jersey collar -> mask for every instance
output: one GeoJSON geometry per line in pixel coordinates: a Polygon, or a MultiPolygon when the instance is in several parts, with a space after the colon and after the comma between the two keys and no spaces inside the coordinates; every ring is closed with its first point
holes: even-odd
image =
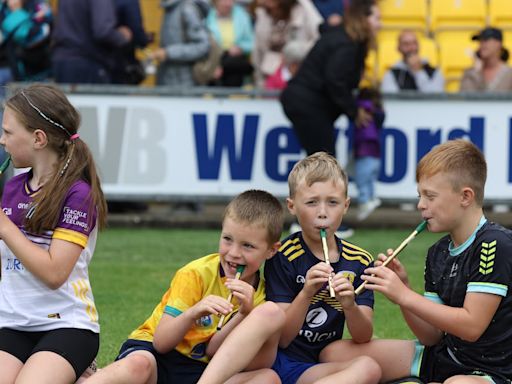
{"type": "Polygon", "coordinates": [[[483,216],[482,216],[476,228],[469,238],[462,244],[456,247],[453,246],[453,242],[451,239],[448,247],[450,255],[451,256],[457,256],[463,252],[472,244],[476,237],[476,234],[487,221],[487,219],[483,216]]]}

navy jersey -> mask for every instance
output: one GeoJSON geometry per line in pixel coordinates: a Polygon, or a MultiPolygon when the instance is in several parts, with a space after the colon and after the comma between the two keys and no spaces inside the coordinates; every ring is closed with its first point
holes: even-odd
{"type": "Polygon", "coordinates": [[[466,243],[456,249],[452,249],[449,236],[444,237],[431,247],[428,252],[425,271],[425,296],[452,307],[462,307],[467,292],[487,293],[501,296],[502,300],[488,328],[476,342],[465,341],[453,335],[446,334],[443,341],[448,348],[448,352],[455,361],[476,369],[480,369],[512,379],[512,301],[510,287],[512,280],[512,231],[497,224],[481,221],[482,226],[466,243]]]}
{"type": "MultiPolygon", "coordinates": [[[[345,320],[341,304],[334,298],[330,298],[327,284],[318,291],[312,299],[304,322],[298,335],[283,352],[294,360],[306,362],[317,362],[319,354],[324,347],[335,340],[341,339],[345,320]]],[[[265,263],[265,275],[267,300],[279,303],[291,303],[303,288],[307,271],[314,265],[321,262],[308,248],[303,239],[300,231],[285,239],[278,253],[265,263]]],[[[340,256],[339,261],[330,264],[336,273],[343,273],[357,288],[362,282],[360,277],[366,267],[373,265],[373,259],[370,253],[346,241],[337,239],[337,243],[340,256]]],[[[374,300],[372,291],[367,290],[356,297],[357,304],[372,307],[374,300]]]]}

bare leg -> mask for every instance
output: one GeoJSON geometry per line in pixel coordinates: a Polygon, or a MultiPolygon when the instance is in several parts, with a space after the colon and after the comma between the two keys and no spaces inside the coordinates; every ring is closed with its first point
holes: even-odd
{"type": "Polygon", "coordinates": [[[296,384],[337,384],[341,383],[360,384],[377,384],[381,376],[381,370],[378,364],[373,359],[363,356],[348,362],[328,363],[322,363],[314,366],[305,371],[300,377],[296,384]]]}
{"type": "Polygon", "coordinates": [[[444,384],[489,384],[489,381],[483,377],[475,376],[458,375],[450,378],[445,381],[444,380],[444,384]]]}
{"type": "Polygon", "coordinates": [[[85,381],[85,384],[157,384],[157,367],[155,358],[150,352],[140,350],[131,353],[124,358],[115,362],[100,370],[85,381]]]}
{"type": "Polygon", "coordinates": [[[414,341],[402,340],[385,340],[375,339],[367,343],[357,344],[349,340],[342,340],[334,342],[324,348],[320,355],[320,362],[340,362],[350,360],[360,356],[368,356],[374,359],[378,363],[382,370],[382,381],[385,382],[397,379],[411,375],[411,366],[415,352],[415,345],[414,341]]]}
{"type": "Polygon", "coordinates": [[[270,368],[275,359],[279,337],[279,333],[285,321],[285,314],[274,302],[267,302],[255,308],[229,335],[228,335],[207,366],[197,384],[218,384],[223,383],[236,374],[244,370],[254,370],[264,368],[270,368]]]}
{"type": "Polygon", "coordinates": [[[75,371],[69,362],[61,356],[53,352],[44,351],[35,353],[28,359],[19,373],[16,380],[16,384],[31,384],[35,383],[44,384],[66,384],[74,382],[76,379],[75,371]]]}
{"type": "Polygon", "coordinates": [[[281,381],[279,377],[276,372],[271,369],[260,369],[255,371],[244,372],[237,374],[227,381],[225,384],[259,384],[263,383],[268,384],[281,384],[281,381]]]}
{"type": "Polygon", "coordinates": [[[1,369],[0,380],[0,384],[14,384],[15,380],[23,366],[23,363],[18,359],[12,355],[3,351],[0,351],[0,365],[1,369]]]}

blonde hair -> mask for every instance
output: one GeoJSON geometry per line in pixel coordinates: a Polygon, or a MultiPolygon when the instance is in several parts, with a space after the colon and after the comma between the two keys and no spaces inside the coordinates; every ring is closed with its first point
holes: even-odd
{"type": "Polygon", "coordinates": [[[267,237],[269,245],[279,241],[283,230],[284,214],[284,210],[282,205],[276,197],[266,191],[260,190],[247,190],[234,198],[226,207],[223,219],[230,218],[241,224],[259,225],[267,230],[267,237]]]}
{"type": "Polygon", "coordinates": [[[38,129],[44,131],[48,139],[48,147],[59,155],[58,160],[51,179],[43,185],[39,193],[35,195],[32,207],[37,206],[32,215],[25,220],[25,226],[31,233],[41,233],[46,230],[51,230],[56,227],[61,212],[63,201],[71,186],[78,180],[83,180],[91,186],[91,203],[96,208],[99,227],[102,228],[106,222],[107,205],[101,187],[95,164],[91,153],[86,143],[82,140],[73,138],[77,133],[80,123],[80,115],[61,90],[54,86],[43,84],[35,84],[23,89],[19,90],[6,102],[5,106],[13,111],[17,119],[28,131],[32,132],[38,129]]]}
{"type": "Polygon", "coordinates": [[[297,190],[299,183],[304,180],[307,186],[311,186],[316,182],[334,181],[333,182],[341,181],[345,187],[345,198],[347,195],[348,183],[348,179],[347,175],[333,156],[325,152],[317,152],[301,160],[295,164],[288,177],[289,193],[290,197],[293,198],[297,190]]]}
{"type": "Polygon", "coordinates": [[[454,190],[458,191],[464,187],[469,187],[475,192],[475,201],[481,206],[483,205],[485,184],[487,176],[487,167],[485,158],[481,151],[471,142],[461,139],[451,140],[436,146],[420,160],[416,170],[416,179],[417,183],[422,177],[431,177],[439,173],[447,173],[454,190]]]}

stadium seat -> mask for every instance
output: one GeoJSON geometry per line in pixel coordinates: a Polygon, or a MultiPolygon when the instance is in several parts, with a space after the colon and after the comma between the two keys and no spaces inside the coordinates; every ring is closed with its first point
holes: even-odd
{"type": "Polygon", "coordinates": [[[504,30],[512,30],[512,4],[510,0],[489,0],[489,24],[496,27],[500,28],[504,30]]]}
{"type": "Polygon", "coordinates": [[[435,33],[441,30],[466,29],[480,29],[486,25],[487,21],[487,4],[486,0],[431,0],[430,7],[431,31],[435,33]]]}
{"type": "MultiPolygon", "coordinates": [[[[148,32],[152,32],[154,35],[154,40],[152,44],[147,49],[152,50],[159,46],[160,28],[162,17],[163,11],[160,5],[159,0],[145,0],[140,2],[140,6],[142,14],[144,25],[144,29],[148,32]]],[[[147,86],[155,84],[155,75],[148,75],[142,84],[147,86]]],[[[145,58],[143,54],[140,50],[137,52],[137,56],[141,59],[145,58]]]]}
{"type": "Polygon", "coordinates": [[[445,90],[448,92],[457,92],[459,89],[461,77],[465,69],[469,68],[473,65],[475,52],[478,46],[478,43],[471,40],[472,32],[465,35],[449,35],[443,34],[441,39],[436,40],[439,46],[439,51],[440,67],[445,77],[445,90]]]}
{"type": "MultiPolygon", "coordinates": [[[[395,63],[401,59],[401,56],[397,49],[398,41],[397,43],[397,37],[392,40],[383,40],[379,42],[377,58],[378,70],[378,75],[381,80],[385,72],[395,63]]],[[[418,36],[418,40],[420,49],[420,56],[428,60],[429,63],[433,66],[439,66],[439,57],[438,48],[436,42],[432,39],[420,36],[418,36]]]]}
{"type": "Polygon", "coordinates": [[[377,83],[378,79],[379,79],[377,69],[378,71],[377,58],[377,53],[375,49],[371,49],[368,53],[365,62],[365,68],[363,76],[361,80],[360,86],[371,86],[377,83]]]}
{"type": "Polygon", "coordinates": [[[428,26],[427,21],[427,0],[382,0],[379,4],[382,16],[383,29],[401,29],[408,28],[420,31],[426,31],[428,26]]]}

